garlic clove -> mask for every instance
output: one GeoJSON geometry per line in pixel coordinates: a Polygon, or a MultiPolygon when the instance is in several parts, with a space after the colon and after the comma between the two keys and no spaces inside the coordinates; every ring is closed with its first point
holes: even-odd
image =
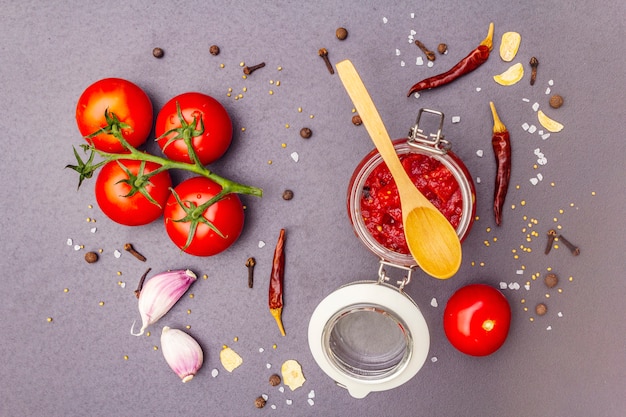
{"type": "Polygon", "coordinates": [[[161,340],[161,350],[166,361],[170,367],[181,379],[183,383],[190,381],[196,374],[203,364],[203,352],[197,341],[190,335],[178,329],[173,329],[167,326],[162,329],[161,340]]]}
{"type": "Polygon", "coordinates": [[[130,333],[135,336],[141,336],[148,326],[155,323],[169,311],[188,289],[197,278],[193,271],[188,270],[177,270],[164,272],[156,275],[146,282],[139,295],[138,306],[142,322],[142,326],[138,333],[133,333],[134,323],[130,333]]]}

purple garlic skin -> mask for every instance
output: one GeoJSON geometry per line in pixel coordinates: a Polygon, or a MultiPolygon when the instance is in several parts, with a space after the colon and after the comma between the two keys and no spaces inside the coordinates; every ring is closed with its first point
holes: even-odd
{"type": "Polygon", "coordinates": [[[138,302],[138,306],[142,322],[142,326],[138,333],[133,333],[134,323],[130,333],[135,336],[141,336],[147,327],[155,323],[170,310],[198,277],[192,271],[188,270],[177,270],[164,272],[156,275],[147,281],[141,290],[138,302]]]}
{"type": "Polygon", "coordinates": [[[162,331],[161,340],[161,350],[166,361],[170,367],[181,379],[183,383],[190,381],[196,374],[203,364],[203,352],[197,341],[191,336],[183,331],[165,326],[162,331]]]}

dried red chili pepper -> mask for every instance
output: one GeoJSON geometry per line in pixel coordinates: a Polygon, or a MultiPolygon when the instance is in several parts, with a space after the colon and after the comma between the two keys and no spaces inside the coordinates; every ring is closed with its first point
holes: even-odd
{"type": "Polygon", "coordinates": [[[493,40],[494,24],[490,23],[487,36],[473,51],[445,73],[439,74],[425,79],[412,86],[407,95],[407,97],[416,92],[441,86],[447,84],[468,73],[473,71],[485,62],[488,58],[493,47],[493,40]]]}
{"type": "Polygon", "coordinates": [[[285,230],[281,228],[274,254],[269,289],[269,306],[270,312],[275,319],[282,336],[286,335],[282,321],[283,299],[284,266],[285,262],[284,250],[285,230]]]}
{"type": "Polygon", "coordinates": [[[502,211],[509,185],[511,170],[511,150],[510,135],[506,127],[501,121],[497,113],[493,102],[490,102],[491,109],[494,122],[492,140],[492,145],[497,165],[497,169],[495,181],[494,198],[493,206],[496,225],[500,226],[502,218],[502,211]]]}

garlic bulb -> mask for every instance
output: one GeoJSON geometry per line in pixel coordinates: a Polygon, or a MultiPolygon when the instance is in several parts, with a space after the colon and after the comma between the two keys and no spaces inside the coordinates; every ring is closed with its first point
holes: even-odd
{"type": "Polygon", "coordinates": [[[161,340],[161,347],[165,360],[173,371],[181,378],[183,383],[190,381],[201,367],[203,363],[203,352],[200,346],[195,339],[183,331],[165,326],[162,331],[161,340]]]}
{"type": "Polygon", "coordinates": [[[134,325],[131,328],[131,334],[135,336],[141,336],[147,327],[156,322],[167,313],[182,296],[197,278],[195,274],[189,270],[175,270],[161,273],[148,280],[141,291],[139,296],[138,305],[142,321],[142,326],[138,333],[133,333],[134,325]]]}

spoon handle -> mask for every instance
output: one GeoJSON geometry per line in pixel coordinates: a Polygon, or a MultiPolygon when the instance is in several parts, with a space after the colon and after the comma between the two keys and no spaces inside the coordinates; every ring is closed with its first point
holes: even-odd
{"type": "MultiPolygon", "coordinates": [[[[373,101],[352,62],[347,59],[336,64],[337,72],[359,115],[360,115],[364,125],[376,147],[391,173],[398,187],[408,189],[415,187],[402,165],[380,115],[375,106],[373,101]]],[[[421,196],[424,200],[428,201],[425,197],[421,196]]]]}

